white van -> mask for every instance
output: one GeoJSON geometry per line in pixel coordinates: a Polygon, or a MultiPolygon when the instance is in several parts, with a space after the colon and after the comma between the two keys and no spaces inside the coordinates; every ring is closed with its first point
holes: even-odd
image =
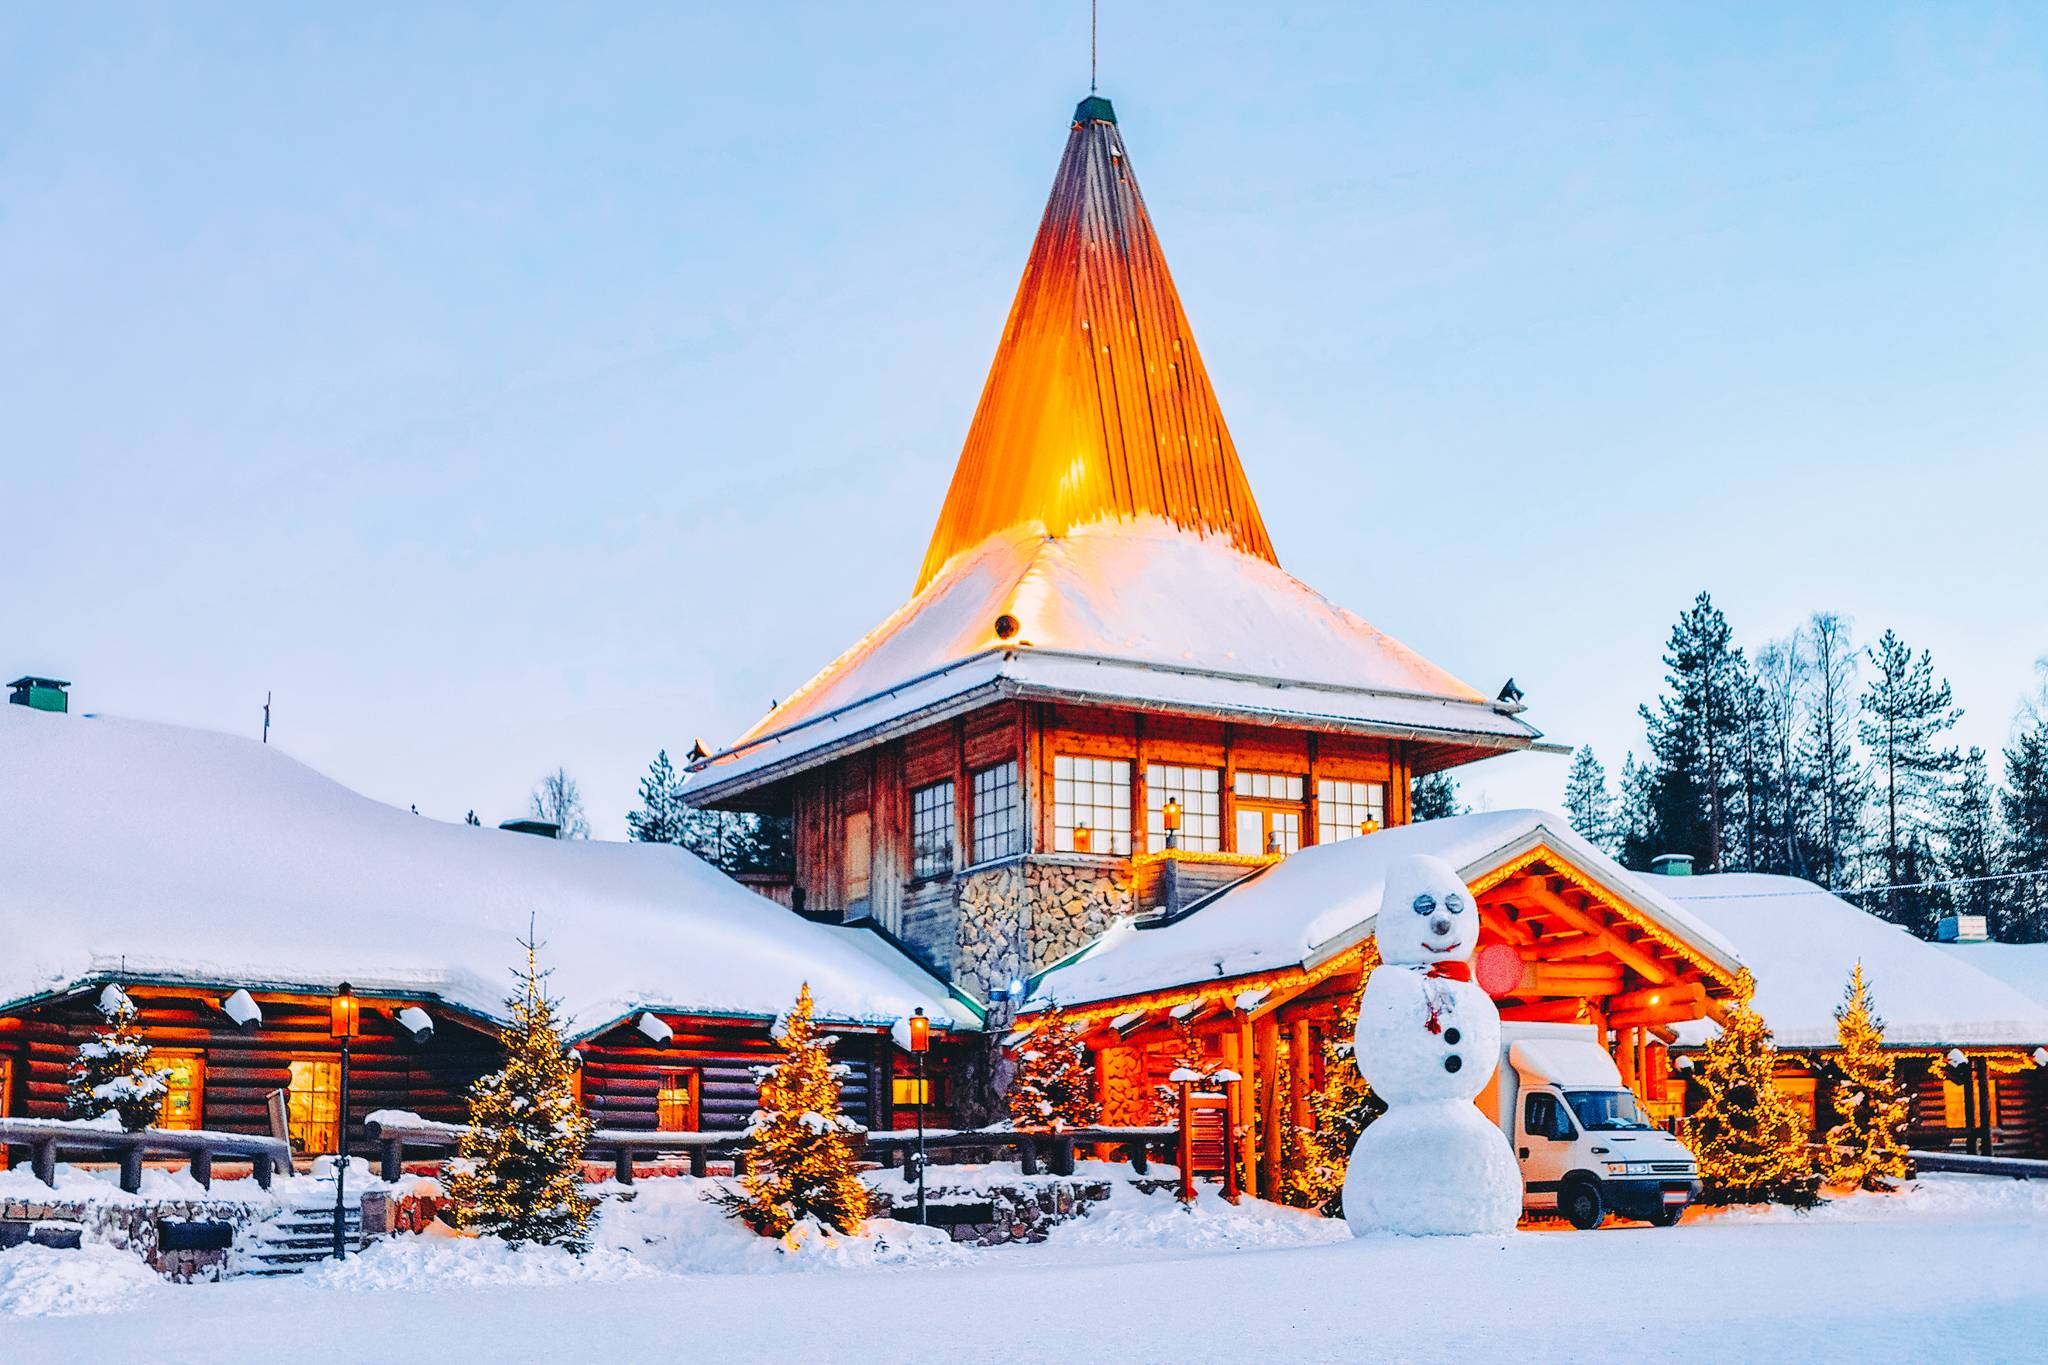
{"type": "Polygon", "coordinates": [[[1590,1025],[1502,1022],[1502,1060],[1479,1104],[1506,1132],[1522,1167],[1526,1212],[1562,1212],[1577,1229],[1596,1228],[1609,1213],[1672,1227],[1700,1191],[1695,1157],[1678,1139],[1651,1124],[1590,1025]]]}

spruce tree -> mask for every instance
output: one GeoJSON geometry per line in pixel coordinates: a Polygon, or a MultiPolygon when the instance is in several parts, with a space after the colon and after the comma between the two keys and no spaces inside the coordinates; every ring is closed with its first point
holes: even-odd
{"type": "Polygon", "coordinates": [[[1892,1058],[1883,1051],[1884,1021],[1875,1014],[1860,960],[1854,967],[1842,1004],[1836,1008],[1838,1047],[1829,1057],[1839,1076],[1831,1102],[1838,1121],[1827,1131],[1820,1165],[1827,1183],[1888,1193],[1907,1172],[1902,1132],[1908,1118],[1910,1099],[1897,1080],[1892,1058]]]}
{"type": "Polygon", "coordinates": [[[1017,1072],[1006,1094],[1013,1126],[1020,1130],[1058,1132],[1095,1125],[1100,1113],[1094,1076],[1082,1037],[1055,1005],[1017,1052],[1017,1072]]]}
{"type": "Polygon", "coordinates": [[[1635,868],[1647,868],[1658,852],[1654,807],[1654,777],[1647,766],[1638,762],[1632,751],[1625,755],[1619,778],[1619,799],[1614,818],[1615,837],[1619,850],[1616,857],[1626,865],[1635,868]]]}
{"type": "Polygon", "coordinates": [[[1984,915],[1990,924],[1996,925],[2004,917],[1999,913],[2008,899],[1999,883],[1989,880],[2000,873],[2002,861],[1995,800],[1984,751],[1973,746],[1961,762],[1956,779],[1945,792],[1940,827],[1942,855],[1939,866],[1942,879],[1957,883],[1944,889],[1938,900],[1951,913],[1984,915]]]}
{"type": "Polygon", "coordinates": [[[1710,594],[1702,592],[1674,626],[1665,649],[1666,690],[1654,709],[1646,705],[1638,709],[1648,732],[1652,774],[1651,799],[1655,853],[1691,854],[1704,872],[1722,870],[1729,819],[1728,809],[1741,724],[1741,698],[1748,670],[1724,615],[1713,605],[1710,594]]]}
{"type": "Polygon", "coordinates": [[[790,1240],[807,1221],[848,1234],[858,1233],[869,1213],[869,1193],[859,1178],[849,1136],[860,1128],[840,1111],[840,1078],[847,1070],[829,1059],[835,1038],[815,1031],[813,995],[805,982],[792,1009],[777,1021],[773,1033],[782,1057],[772,1066],[756,1068],[760,1097],[747,1132],[751,1142],[739,1191],[721,1200],[733,1214],[763,1236],[790,1240]]]}
{"type": "Polygon", "coordinates": [[[1302,1170],[1296,1182],[1300,1206],[1316,1208],[1333,1217],[1342,1216],[1341,1197],[1350,1155],[1360,1134],[1387,1106],[1372,1091],[1360,1071],[1355,1055],[1354,1037],[1357,1013],[1364,986],[1378,960],[1376,950],[1368,950],[1359,988],[1339,1010],[1322,1042],[1322,1084],[1308,1098],[1314,1127],[1301,1143],[1302,1170]]]}
{"type": "Polygon", "coordinates": [[[580,1253],[588,1246],[588,1226],[596,1201],[581,1191],[583,1153],[594,1124],[581,1110],[575,1088],[575,1063],[562,1037],[555,1002],[545,992],[546,974],[538,968],[536,945],[530,937],[523,942],[528,956],[516,990],[505,1000],[512,1020],[499,1035],[506,1054],[506,1066],[477,1080],[470,1093],[468,1132],[463,1136],[448,1184],[461,1226],[478,1234],[499,1237],[513,1244],[560,1245],[580,1253]]]}
{"type": "Polygon", "coordinates": [[[1575,752],[1567,777],[1564,801],[1566,814],[1573,829],[1596,846],[1611,853],[1617,848],[1612,792],[1608,785],[1605,771],[1590,745],[1582,745],[1575,752]]]}
{"type": "Polygon", "coordinates": [[[1868,797],[1866,775],[1855,759],[1852,742],[1858,723],[1858,654],[1848,619],[1825,611],[1811,617],[1807,628],[1812,650],[1812,671],[1799,758],[1811,789],[1808,837],[1816,851],[1813,875],[1832,888],[1847,884],[1852,863],[1861,855],[1865,837],[1864,819],[1868,797]]]}
{"type": "Polygon", "coordinates": [[[1748,1002],[1751,985],[1745,972],[1740,1001],[1730,1006],[1720,1033],[1703,1048],[1693,1074],[1704,1096],[1685,1122],[1685,1141],[1698,1159],[1703,1203],[1783,1202],[1803,1205],[1813,1203],[1818,1179],[1807,1151],[1808,1134],[1797,1110],[1773,1083],[1777,1057],[1770,1030],[1748,1002]]]}
{"type": "Polygon", "coordinates": [[[1998,936],[2005,941],[2032,942],[2048,939],[2048,687],[2041,702],[2024,707],[2015,725],[2012,746],[2004,750],[2006,784],[1999,794],[2006,867],[2022,875],[2010,883],[2003,901],[2009,910],[1998,925],[1998,936]]]}
{"type": "Polygon", "coordinates": [[[78,1048],[67,1077],[67,1117],[89,1121],[113,1113],[127,1131],[140,1131],[158,1122],[170,1072],[150,1064],[151,1049],[137,1027],[138,1009],[118,984],[107,985],[95,1005],[106,1025],[78,1048]]]}
{"type": "Polygon", "coordinates": [[[1447,771],[1438,771],[1414,778],[1411,783],[1411,822],[1419,822],[1467,814],[1467,808],[1461,803],[1459,789],[1455,778],[1447,771]]]}
{"type": "MultiPolygon", "coordinates": [[[[1956,751],[1937,743],[1963,714],[1953,703],[1949,683],[1934,676],[1929,650],[1917,655],[1889,629],[1866,654],[1873,673],[1862,700],[1859,735],[1869,753],[1879,811],[1886,884],[1896,887],[1922,878],[1907,875],[1908,850],[1918,841],[1923,847],[1937,817],[1943,786],[1960,761],[1956,751]]],[[[1925,936],[1931,927],[1930,898],[1918,891],[1894,891],[1877,900],[1875,910],[1925,936]]]]}
{"type": "Polygon", "coordinates": [[[640,808],[626,816],[629,836],[633,841],[674,844],[682,843],[685,818],[688,812],[681,798],[682,784],[663,748],[639,783],[640,808]]]}

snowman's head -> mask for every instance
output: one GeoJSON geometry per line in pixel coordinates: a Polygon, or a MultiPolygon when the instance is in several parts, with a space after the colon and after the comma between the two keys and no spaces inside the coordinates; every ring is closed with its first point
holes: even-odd
{"type": "Polygon", "coordinates": [[[1390,866],[1376,923],[1376,934],[1382,961],[1392,964],[1415,964],[1468,959],[1476,945],[1480,927],[1475,898],[1452,867],[1438,857],[1411,854],[1390,866]]]}

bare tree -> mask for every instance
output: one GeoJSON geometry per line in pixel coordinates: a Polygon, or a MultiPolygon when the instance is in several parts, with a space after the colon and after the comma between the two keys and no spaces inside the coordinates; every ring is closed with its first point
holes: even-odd
{"type": "Polygon", "coordinates": [[[1755,670],[1762,692],[1764,739],[1770,749],[1769,762],[1777,791],[1773,841],[1781,844],[1779,865],[1791,875],[1805,875],[1807,869],[1801,833],[1808,823],[1807,798],[1810,786],[1801,760],[1799,737],[1806,724],[1806,700],[1814,680],[1815,671],[1805,629],[1795,629],[1787,638],[1765,644],[1757,653],[1755,670]]]}
{"type": "Polygon", "coordinates": [[[536,786],[531,797],[531,808],[534,816],[557,825],[557,837],[564,839],[588,839],[590,831],[577,782],[560,766],[556,770],[544,776],[536,786]]]}
{"type": "Polygon", "coordinates": [[[1806,732],[1806,764],[1814,790],[1813,833],[1820,855],[1822,877],[1830,887],[1844,884],[1847,862],[1861,852],[1865,788],[1852,748],[1858,709],[1858,652],[1852,640],[1850,621],[1836,613],[1818,612],[1810,619],[1807,629],[1811,647],[1806,732]]]}

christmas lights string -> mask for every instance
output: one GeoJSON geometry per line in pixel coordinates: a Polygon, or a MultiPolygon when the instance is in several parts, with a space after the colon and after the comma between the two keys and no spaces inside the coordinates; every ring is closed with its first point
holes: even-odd
{"type": "MultiPolygon", "coordinates": [[[[2048,869],[1926,881],[1865,888],[1827,888],[1828,893],[1839,896],[1870,895],[1901,891],[1939,888],[2032,879],[2048,877],[2048,869]]],[[[1779,898],[1809,895],[1809,891],[1735,892],[1684,897],[1689,901],[1779,898]]]]}

